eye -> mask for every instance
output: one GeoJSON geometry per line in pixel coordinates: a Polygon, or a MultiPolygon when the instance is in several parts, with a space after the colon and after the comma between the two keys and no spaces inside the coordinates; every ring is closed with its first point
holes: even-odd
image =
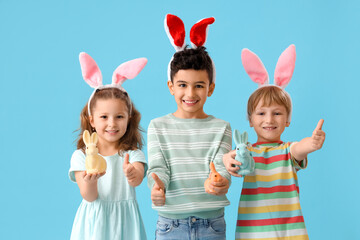
{"type": "Polygon", "coordinates": [[[280,112],[275,112],[274,115],[282,115],[282,113],[280,112]]]}
{"type": "Polygon", "coordinates": [[[187,84],[179,84],[178,86],[182,88],[187,86],[185,85],[187,84]]]}
{"type": "Polygon", "coordinates": [[[108,117],[105,115],[101,115],[100,118],[105,119],[108,117]]]}
{"type": "Polygon", "coordinates": [[[120,119],[124,118],[124,116],[122,115],[118,115],[117,118],[120,119]]]}
{"type": "Polygon", "coordinates": [[[197,85],[194,87],[199,88],[204,88],[204,86],[202,85],[197,85]]]}
{"type": "Polygon", "coordinates": [[[265,113],[263,112],[258,112],[255,114],[260,115],[265,115],[265,113]]]}

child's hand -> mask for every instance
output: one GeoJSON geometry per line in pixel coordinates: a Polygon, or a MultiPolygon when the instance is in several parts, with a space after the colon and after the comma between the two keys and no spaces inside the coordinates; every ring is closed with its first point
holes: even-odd
{"type": "Polygon", "coordinates": [[[227,193],[228,191],[229,185],[229,181],[225,178],[220,175],[216,170],[213,162],[211,162],[210,165],[210,172],[209,177],[204,183],[205,191],[210,194],[215,195],[223,195],[227,193]]]}
{"type": "Polygon", "coordinates": [[[165,188],[164,184],[160,179],[155,173],[150,174],[155,181],[155,183],[151,192],[151,199],[154,205],[157,206],[161,206],[165,205],[165,188]]]}
{"type": "Polygon", "coordinates": [[[321,149],[323,144],[325,140],[325,133],[322,129],[322,124],[323,126],[324,120],[322,119],[320,119],[314,131],[313,132],[311,139],[311,142],[312,152],[317,150],[321,149]]]}
{"type": "Polygon", "coordinates": [[[236,160],[235,159],[236,154],[236,150],[233,150],[228,153],[224,154],[222,160],[223,158],[223,162],[226,169],[230,174],[236,177],[242,177],[242,175],[237,174],[237,173],[240,168],[239,166],[243,165],[242,164],[242,163],[236,160]]]}
{"type": "Polygon", "coordinates": [[[138,164],[137,167],[142,169],[143,171],[143,165],[142,163],[138,163],[136,162],[132,164],[129,161],[129,155],[130,154],[126,153],[124,159],[123,167],[123,171],[127,179],[130,186],[135,187],[139,185],[142,181],[144,173],[144,172],[139,169],[138,170],[135,166],[135,164],[138,164]]]}
{"type": "Polygon", "coordinates": [[[308,137],[303,139],[299,142],[298,143],[294,143],[291,148],[290,151],[293,157],[297,160],[302,160],[306,158],[308,154],[317,150],[321,149],[323,144],[325,140],[325,133],[322,129],[322,124],[323,126],[324,121],[322,118],[318,123],[311,137],[308,137]]]}
{"type": "Polygon", "coordinates": [[[106,172],[100,173],[89,173],[88,175],[86,171],[83,171],[82,173],[82,177],[85,182],[90,184],[95,183],[99,180],[98,179],[104,175],[105,175],[106,172]]]}

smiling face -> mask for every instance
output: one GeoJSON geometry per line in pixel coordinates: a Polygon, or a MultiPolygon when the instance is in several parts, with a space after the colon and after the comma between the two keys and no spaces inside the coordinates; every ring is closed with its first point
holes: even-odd
{"type": "Polygon", "coordinates": [[[99,150],[102,146],[107,147],[116,147],[120,139],[126,132],[127,127],[129,119],[128,110],[126,105],[124,101],[120,99],[111,98],[109,99],[98,99],[95,105],[92,110],[92,114],[90,117],[90,124],[96,131],[99,139],[98,144],[99,150]]]}
{"type": "Polygon", "coordinates": [[[285,129],[287,127],[291,124],[288,121],[288,114],[285,107],[281,105],[273,103],[268,106],[263,105],[263,99],[261,99],[250,116],[249,123],[250,121],[250,127],[254,127],[254,129],[257,134],[258,138],[257,142],[273,142],[281,140],[281,135],[285,129]]]}
{"type": "Polygon", "coordinates": [[[168,85],[170,92],[174,96],[178,107],[174,115],[179,118],[206,118],[207,114],[204,112],[203,107],[206,101],[207,97],[210,97],[214,91],[215,83],[209,84],[209,78],[206,70],[180,69],[174,76],[172,81],[168,81],[168,85]]]}

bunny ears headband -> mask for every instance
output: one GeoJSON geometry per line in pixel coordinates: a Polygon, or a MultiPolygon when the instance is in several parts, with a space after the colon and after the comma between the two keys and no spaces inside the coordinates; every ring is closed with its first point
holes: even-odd
{"type": "MultiPolygon", "coordinates": [[[[173,46],[177,52],[184,50],[186,46],[185,39],[185,27],[183,22],[180,18],[176,16],[168,13],[165,17],[164,24],[165,30],[170,41],[173,46]]],[[[193,25],[190,31],[190,39],[192,48],[196,48],[204,46],[207,37],[208,27],[211,24],[215,22],[215,18],[211,17],[209,18],[205,18],[199,21],[193,25]]],[[[169,61],[168,70],[168,81],[172,80],[171,79],[170,72],[171,63],[173,58],[169,61]]],[[[215,66],[212,60],[213,70],[213,81],[215,84],[215,66]]]]}
{"type": "MultiPolygon", "coordinates": [[[[290,96],[284,89],[290,81],[294,71],[295,66],[296,54],[295,45],[291,44],[287,49],[283,51],[279,58],[275,69],[274,78],[274,85],[281,88],[288,96],[291,102],[290,96]]],[[[247,49],[243,49],[241,55],[242,63],[245,69],[251,80],[259,85],[259,88],[262,87],[270,86],[269,81],[269,76],[263,64],[258,56],[254,53],[247,49]]],[[[290,123],[291,117],[291,113],[290,111],[288,120],[290,123]]]]}
{"type": "MultiPolygon", "coordinates": [[[[147,58],[140,58],[129,61],[124,63],[117,67],[113,73],[112,79],[112,83],[107,85],[102,85],[102,75],[100,70],[98,66],[92,57],[85,52],[81,52],[79,56],[80,66],[81,64],[82,75],[86,83],[88,83],[94,90],[90,97],[88,101],[88,112],[91,116],[90,107],[90,103],[97,89],[112,88],[117,88],[124,92],[126,92],[122,85],[127,79],[132,79],[136,77],[141,71],[145,66],[147,62],[147,58]]],[[[130,114],[132,109],[129,109],[130,114]]],[[[131,101],[129,96],[129,100],[131,104],[131,101]]]]}

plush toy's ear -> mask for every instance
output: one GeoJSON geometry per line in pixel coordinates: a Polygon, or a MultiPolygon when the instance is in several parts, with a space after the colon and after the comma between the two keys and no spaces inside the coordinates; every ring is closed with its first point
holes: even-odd
{"type": "Polygon", "coordinates": [[[117,67],[115,71],[113,73],[112,79],[112,83],[117,85],[121,85],[125,80],[134,78],[140,73],[147,63],[147,59],[145,58],[139,58],[124,63],[117,67]]]}
{"type": "Polygon", "coordinates": [[[268,74],[263,64],[260,59],[256,54],[245,48],[244,50],[243,48],[241,55],[242,63],[245,69],[245,70],[251,79],[260,86],[268,84],[269,80],[268,74]]]}
{"type": "Polygon", "coordinates": [[[86,146],[87,145],[90,143],[90,134],[88,130],[85,130],[83,133],[83,140],[86,146]]]}
{"type": "Polygon", "coordinates": [[[96,132],[95,132],[91,134],[91,138],[90,141],[91,143],[96,145],[98,141],[98,136],[96,132]]]}
{"type": "Polygon", "coordinates": [[[165,17],[164,24],[165,30],[169,39],[171,43],[174,47],[176,51],[180,51],[184,49],[185,47],[185,27],[183,22],[180,18],[176,16],[171,14],[167,14],[165,17]]]}
{"type": "Polygon", "coordinates": [[[247,144],[248,140],[248,134],[245,130],[245,132],[241,134],[241,143],[246,144],[247,144]]]}
{"type": "Polygon", "coordinates": [[[80,66],[81,64],[82,75],[84,79],[92,88],[96,88],[102,85],[102,75],[100,70],[96,63],[91,57],[91,56],[84,52],[81,52],[79,56],[80,66]]]}
{"type": "Polygon", "coordinates": [[[292,44],[281,54],[279,58],[275,69],[274,80],[276,85],[282,87],[280,88],[284,88],[287,86],[291,79],[294,71],[296,58],[296,53],[295,46],[296,45],[292,44]]]}
{"type": "Polygon", "coordinates": [[[236,128],[233,133],[234,139],[235,144],[238,145],[241,143],[241,134],[240,133],[236,128]]]}
{"type": "Polygon", "coordinates": [[[191,43],[194,48],[197,47],[204,46],[207,37],[208,27],[210,24],[214,23],[215,19],[216,18],[210,17],[212,18],[206,18],[199,21],[194,25],[193,26],[190,31],[190,37],[191,43]]]}

